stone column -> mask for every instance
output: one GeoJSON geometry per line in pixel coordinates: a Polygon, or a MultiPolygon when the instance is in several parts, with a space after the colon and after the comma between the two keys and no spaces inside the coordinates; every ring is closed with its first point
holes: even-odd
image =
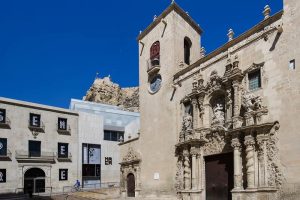
{"type": "Polygon", "coordinates": [[[191,147],[191,153],[190,151],[192,158],[192,189],[195,190],[197,189],[197,173],[198,169],[196,168],[198,168],[197,163],[198,165],[197,160],[197,156],[198,152],[196,147],[194,146],[195,147],[191,147]]]}
{"type": "Polygon", "coordinates": [[[266,187],[268,186],[267,177],[267,162],[266,147],[266,143],[268,138],[266,136],[262,135],[258,135],[257,137],[258,149],[258,163],[259,177],[259,181],[258,183],[259,187],[266,187]]]}
{"type": "Polygon", "coordinates": [[[184,189],[186,190],[190,190],[191,188],[191,172],[190,165],[189,154],[190,156],[188,148],[186,148],[183,150],[184,164],[184,189]]]}
{"type": "Polygon", "coordinates": [[[199,118],[198,124],[198,128],[202,128],[203,126],[204,109],[203,102],[204,104],[204,97],[202,96],[200,96],[198,100],[199,104],[199,110],[198,114],[199,118]]]}
{"type": "Polygon", "coordinates": [[[198,104],[197,99],[192,99],[193,113],[193,127],[194,129],[198,128],[198,123],[199,113],[198,115],[199,111],[198,108],[198,104]]]}
{"type": "Polygon", "coordinates": [[[239,116],[240,112],[239,114],[240,110],[240,90],[239,92],[240,82],[236,80],[234,82],[233,80],[234,96],[234,101],[233,114],[235,117],[239,116]]]}
{"type": "Polygon", "coordinates": [[[245,139],[244,143],[246,147],[246,159],[247,177],[247,189],[251,189],[255,188],[255,174],[254,157],[254,147],[255,143],[254,138],[250,135],[249,135],[245,137],[245,139]]]}
{"type": "Polygon", "coordinates": [[[197,164],[198,168],[198,182],[197,189],[199,189],[199,190],[203,188],[202,185],[203,180],[202,180],[203,164],[203,150],[200,146],[199,151],[197,158],[198,166],[197,164]]]}
{"type": "Polygon", "coordinates": [[[238,138],[234,138],[233,140],[232,138],[232,142],[231,144],[234,150],[234,190],[239,190],[243,189],[242,182],[242,173],[241,156],[241,144],[238,138]]]}

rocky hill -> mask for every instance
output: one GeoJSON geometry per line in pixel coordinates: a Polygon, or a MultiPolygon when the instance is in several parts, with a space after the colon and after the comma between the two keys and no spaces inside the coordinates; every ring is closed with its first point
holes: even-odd
{"type": "Polygon", "coordinates": [[[122,88],[117,84],[112,82],[110,78],[111,77],[104,77],[103,79],[99,78],[96,78],[94,82],[90,88],[87,92],[85,97],[83,97],[83,100],[88,101],[106,104],[118,106],[125,110],[129,111],[138,112],[139,110],[139,87],[122,88]]]}

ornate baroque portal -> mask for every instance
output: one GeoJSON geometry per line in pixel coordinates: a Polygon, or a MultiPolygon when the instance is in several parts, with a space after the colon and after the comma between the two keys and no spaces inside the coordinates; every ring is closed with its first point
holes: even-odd
{"type": "Polygon", "coordinates": [[[121,183],[120,187],[121,189],[122,197],[138,197],[141,189],[140,172],[140,167],[141,157],[139,153],[135,151],[132,147],[129,147],[127,153],[120,164],[121,166],[121,177],[120,183],[121,183]],[[132,194],[131,191],[127,191],[128,189],[128,178],[133,176],[135,186],[133,187],[135,191],[135,194],[132,194]]]}
{"type": "Polygon", "coordinates": [[[238,57],[236,56],[233,60],[228,59],[225,72],[222,78],[216,71],[212,71],[206,86],[200,72],[194,77],[192,90],[190,94],[186,95],[181,101],[183,113],[183,117],[179,141],[176,146],[176,155],[178,159],[177,165],[176,182],[175,186],[178,194],[178,199],[206,199],[205,192],[205,157],[208,156],[232,152],[233,153],[234,167],[234,187],[231,191],[232,195],[232,199],[276,198],[280,189],[282,182],[282,176],[278,157],[277,136],[279,128],[279,122],[275,121],[268,121],[268,108],[262,104],[262,98],[247,91],[243,85],[246,75],[253,70],[263,67],[263,64],[254,64],[243,72],[239,67],[238,57]]]}

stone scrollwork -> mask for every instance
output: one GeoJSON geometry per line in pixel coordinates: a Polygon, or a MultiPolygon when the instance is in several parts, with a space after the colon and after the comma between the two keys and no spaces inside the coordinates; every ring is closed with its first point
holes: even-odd
{"type": "Polygon", "coordinates": [[[132,147],[129,147],[126,155],[123,159],[123,162],[128,162],[139,161],[140,159],[140,155],[136,152],[134,151],[132,147]]]}
{"type": "Polygon", "coordinates": [[[218,75],[217,71],[213,70],[215,71],[212,71],[210,76],[210,80],[207,84],[206,89],[207,90],[209,94],[214,92],[215,91],[220,90],[222,87],[222,78],[218,75]]]}
{"type": "Polygon", "coordinates": [[[187,131],[192,130],[193,121],[193,117],[190,115],[192,114],[186,113],[185,114],[183,117],[182,126],[182,131],[187,131]]]}
{"type": "Polygon", "coordinates": [[[177,170],[175,178],[175,189],[178,191],[180,191],[184,189],[184,181],[183,183],[184,177],[184,171],[182,159],[182,157],[181,155],[178,159],[177,164],[177,170]]]}
{"type": "Polygon", "coordinates": [[[269,186],[281,187],[283,179],[283,176],[280,164],[279,163],[279,156],[278,139],[278,133],[279,127],[280,127],[278,122],[276,122],[270,132],[270,137],[268,141],[267,139],[267,155],[268,161],[267,165],[269,174],[268,182],[269,186]]]}
{"type": "Polygon", "coordinates": [[[221,132],[211,132],[210,134],[206,134],[207,140],[208,142],[205,143],[204,146],[203,150],[205,155],[209,155],[222,153],[224,151],[226,143],[225,139],[225,133],[220,131],[221,132]]]}
{"type": "Polygon", "coordinates": [[[212,124],[217,124],[223,126],[225,122],[225,117],[224,108],[222,104],[220,103],[218,103],[214,106],[213,111],[213,115],[212,124]]]}
{"type": "Polygon", "coordinates": [[[243,90],[242,95],[242,106],[244,107],[247,112],[252,112],[250,111],[258,110],[262,108],[262,98],[253,94],[254,93],[245,92],[247,91],[243,90]]]}

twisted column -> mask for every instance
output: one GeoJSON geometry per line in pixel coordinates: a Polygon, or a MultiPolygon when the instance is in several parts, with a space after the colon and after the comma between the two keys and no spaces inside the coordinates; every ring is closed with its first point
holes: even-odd
{"type": "Polygon", "coordinates": [[[191,173],[190,164],[189,155],[189,151],[186,147],[183,151],[184,163],[184,184],[185,190],[187,190],[191,189],[191,173]]]}
{"type": "Polygon", "coordinates": [[[242,189],[242,177],[241,154],[241,144],[238,138],[234,138],[233,140],[232,138],[231,146],[233,147],[234,151],[234,188],[235,190],[239,190],[242,189]]]}
{"type": "Polygon", "coordinates": [[[247,189],[250,189],[255,188],[255,174],[254,157],[254,147],[255,143],[254,138],[250,135],[249,135],[245,137],[245,139],[244,143],[246,147],[246,159],[247,177],[247,189]]]}

